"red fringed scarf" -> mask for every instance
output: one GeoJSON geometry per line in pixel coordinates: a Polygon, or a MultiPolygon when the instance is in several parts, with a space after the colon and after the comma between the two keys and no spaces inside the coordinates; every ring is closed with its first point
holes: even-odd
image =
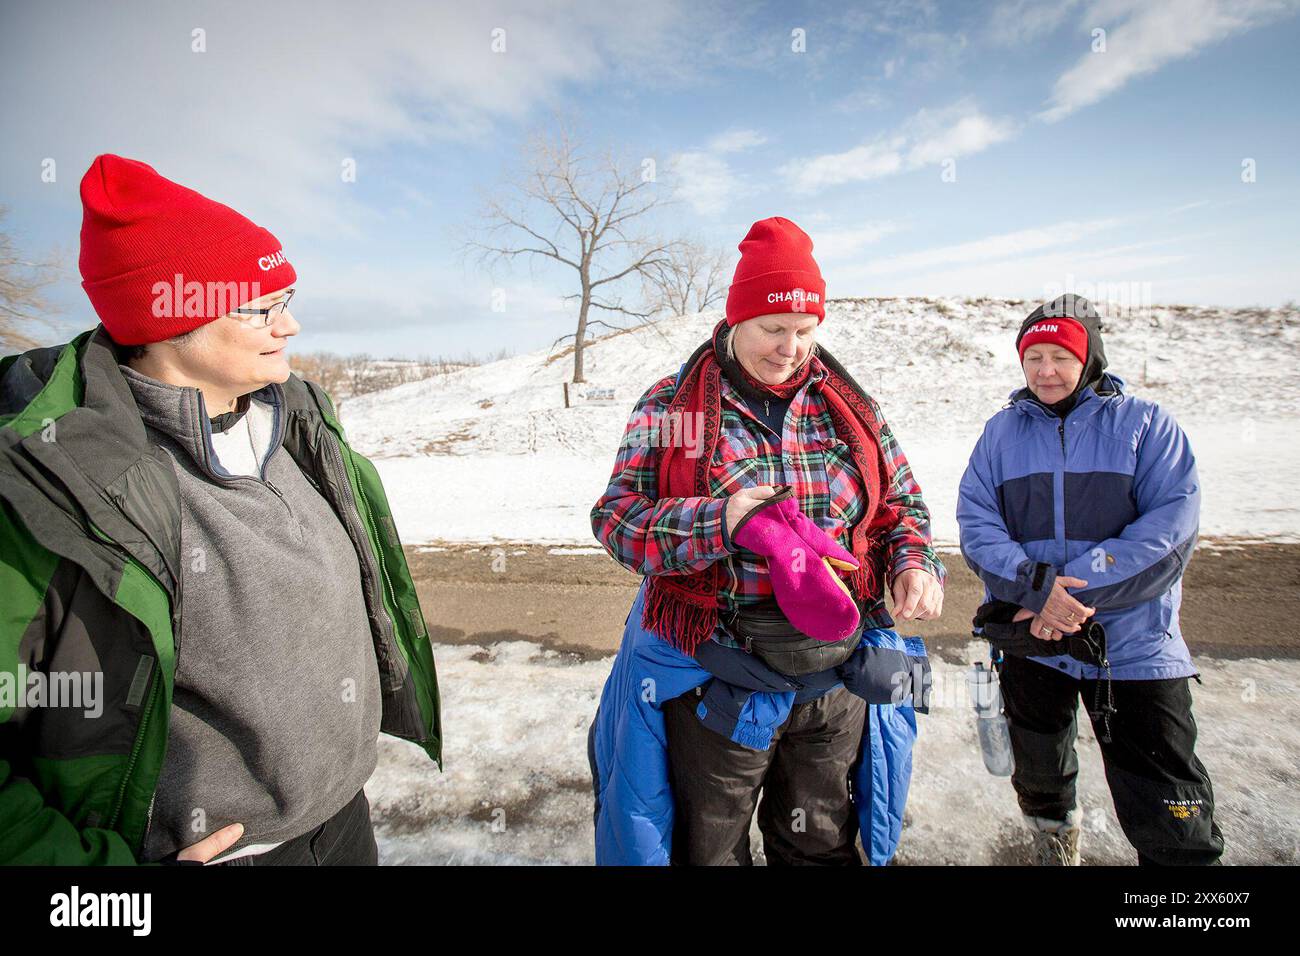
{"type": "MultiPolygon", "coordinates": [[[[880,426],[863,391],[828,352],[821,350],[794,379],[806,380],[814,364],[826,374],[819,386],[829,409],[836,436],[846,443],[863,481],[865,498],[863,516],[852,529],[850,548],[861,566],[848,577],[848,586],[861,605],[870,604],[882,596],[885,579],[886,537],[898,522],[895,510],[883,501],[882,486],[886,472],[880,441],[880,426]]],[[[721,399],[722,367],[717,358],[726,326],[725,321],[716,325],[711,340],[696,350],[683,371],[666,415],[669,421],[684,420],[673,416],[700,415],[699,444],[688,450],[682,442],[670,441],[658,449],[658,497],[711,497],[709,475],[721,433],[721,399]]],[[[709,638],[717,627],[721,566],[716,562],[704,570],[687,575],[653,576],[648,579],[642,625],[681,651],[693,655],[701,642],[709,638]]],[[[755,387],[771,388],[750,378],[755,387]]]]}

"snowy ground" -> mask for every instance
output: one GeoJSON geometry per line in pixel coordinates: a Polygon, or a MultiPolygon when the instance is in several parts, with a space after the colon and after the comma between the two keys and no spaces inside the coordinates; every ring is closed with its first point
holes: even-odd
{"type": "MultiPolygon", "coordinates": [[[[526,642],[506,642],[487,647],[439,645],[435,648],[444,695],[444,722],[448,730],[443,775],[415,746],[383,736],[379,766],[366,788],[373,805],[383,864],[580,864],[593,862],[591,789],[586,759],[586,732],[613,659],[581,662],[526,642]]],[[[1221,661],[1200,659],[1204,686],[1193,684],[1200,737],[1198,752],[1214,780],[1218,817],[1227,842],[1225,864],[1300,863],[1300,719],[1300,661],[1221,661]]],[[[1008,780],[989,776],[980,761],[974,716],[968,705],[961,666],[936,661],[934,707],[920,722],[908,816],[897,860],[900,864],[993,864],[1019,861],[1028,843],[1008,780]]],[[[1085,863],[1126,865],[1135,859],[1114,818],[1097,747],[1084,718],[1080,730],[1080,801],[1085,823],[1085,863]]],[[[979,659],[981,646],[972,642],[968,658],[979,659]]]]}
{"type": "MultiPolygon", "coordinates": [[[[613,448],[606,457],[582,457],[550,451],[527,455],[438,455],[377,459],[375,463],[384,482],[404,542],[431,542],[488,543],[503,541],[567,544],[591,542],[590,509],[607,485],[613,460],[613,448]]],[[[1280,541],[1300,540],[1300,494],[1296,493],[1295,475],[1300,474],[1300,414],[1254,423],[1250,442],[1241,437],[1241,426],[1233,422],[1182,421],[1196,454],[1203,487],[1202,537],[1242,537],[1280,541]]],[[[957,540],[956,509],[957,487],[978,431],[963,437],[912,436],[895,426],[931,510],[935,542],[953,545],[957,540]]]]}
{"type": "MultiPolygon", "coordinates": [[[[533,353],[350,400],[341,409],[353,443],[378,462],[404,541],[589,543],[589,509],[604,489],[628,413],[636,398],[660,376],[674,372],[719,317],[707,312],[601,340],[586,350],[587,376],[591,387],[612,390],[613,400],[564,409],[562,383],[571,373],[571,357],[533,353]]],[[[1300,467],[1300,390],[1293,373],[1300,364],[1300,313],[1295,310],[1222,310],[1155,307],[1147,315],[1117,318],[1107,325],[1106,340],[1112,371],[1127,379],[1130,390],[1159,402],[1174,413],[1193,441],[1204,485],[1203,535],[1300,541],[1300,496],[1295,495],[1293,476],[1300,467]]],[[[955,489],[975,439],[1018,381],[1013,341],[1027,306],[1002,300],[914,299],[832,301],[819,338],[881,403],[928,496],[938,541],[955,542],[955,489]]]]}

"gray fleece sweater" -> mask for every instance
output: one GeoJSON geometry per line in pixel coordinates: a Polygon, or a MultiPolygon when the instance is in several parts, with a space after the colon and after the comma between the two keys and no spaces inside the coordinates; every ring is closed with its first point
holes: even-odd
{"type": "Polygon", "coordinates": [[[314,829],[343,807],[362,787],[376,766],[381,710],[378,668],[367,619],[357,555],[339,519],[282,446],[281,392],[275,384],[255,393],[247,413],[248,461],[261,466],[253,477],[234,475],[217,458],[200,391],[164,384],[121,366],[151,437],[172,457],[181,490],[182,606],[169,740],[146,839],[145,859],[156,860],[232,822],[244,823],[245,833],[234,849],[282,842],[314,829]]]}

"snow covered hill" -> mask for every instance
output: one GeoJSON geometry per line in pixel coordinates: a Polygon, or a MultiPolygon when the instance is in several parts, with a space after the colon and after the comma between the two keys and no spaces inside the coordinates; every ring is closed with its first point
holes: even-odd
{"type": "MultiPolygon", "coordinates": [[[[530,353],[349,400],[341,410],[350,438],[360,451],[378,460],[405,541],[528,541],[566,543],[590,541],[587,511],[604,488],[628,412],[638,396],[662,376],[673,373],[722,316],[708,311],[605,337],[588,347],[585,361],[589,387],[612,397],[565,409],[563,383],[571,376],[572,354],[530,353]]],[[[1113,316],[1104,327],[1110,367],[1133,391],[1165,404],[1190,433],[1206,490],[1203,531],[1208,534],[1276,538],[1300,537],[1300,497],[1292,491],[1300,433],[1300,308],[1234,310],[1158,305],[1133,316],[1113,316]]],[[[1001,299],[898,298],[831,300],[818,338],[880,402],[909,457],[934,511],[936,538],[955,541],[955,486],[982,425],[1020,381],[1013,335],[1033,304],[1001,299]]]]}

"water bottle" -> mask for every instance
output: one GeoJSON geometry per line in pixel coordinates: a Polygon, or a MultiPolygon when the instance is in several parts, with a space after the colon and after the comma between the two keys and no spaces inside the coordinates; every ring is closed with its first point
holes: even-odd
{"type": "Polygon", "coordinates": [[[991,668],[985,668],[983,662],[976,662],[967,673],[968,690],[976,712],[979,738],[983,760],[987,770],[995,776],[1009,777],[1014,769],[1014,759],[1011,747],[1008,722],[1003,711],[1001,695],[997,672],[991,668]]]}

